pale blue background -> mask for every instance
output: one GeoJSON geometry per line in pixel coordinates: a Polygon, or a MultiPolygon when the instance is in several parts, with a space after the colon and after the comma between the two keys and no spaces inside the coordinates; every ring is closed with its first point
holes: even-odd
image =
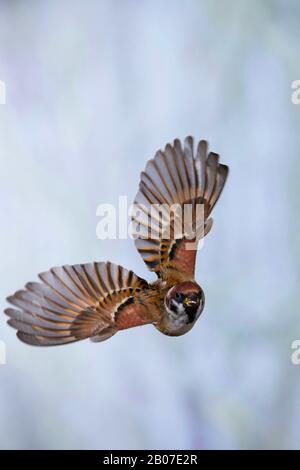
{"type": "Polygon", "coordinates": [[[291,342],[300,337],[299,292],[299,192],[300,107],[291,103],[291,81],[299,79],[300,7],[298,0],[174,1],[0,1],[0,6],[0,78],[7,83],[7,105],[0,105],[0,280],[1,311],[6,305],[4,298],[51,266],[108,259],[135,270],[137,274],[151,279],[131,240],[99,241],[96,237],[96,207],[100,202],[116,203],[119,195],[135,196],[140,172],[149,158],[168,141],[189,134],[209,140],[211,146],[232,169],[227,186],[214,213],[215,224],[198,259],[197,278],[205,290],[207,302],[203,316],[189,335],[177,338],[166,338],[150,326],[125,332],[100,345],[84,342],[60,348],[33,349],[17,341],[1,315],[0,338],[7,344],[7,365],[0,367],[0,447],[4,449],[198,448],[298,448],[300,440],[300,366],[291,365],[291,342]]]}

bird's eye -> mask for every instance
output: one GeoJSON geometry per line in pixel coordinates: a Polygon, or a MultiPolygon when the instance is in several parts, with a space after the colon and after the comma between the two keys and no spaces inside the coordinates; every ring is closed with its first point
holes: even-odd
{"type": "Polygon", "coordinates": [[[178,292],[177,292],[175,296],[176,300],[181,301],[183,300],[183,294],[178,292]]]}

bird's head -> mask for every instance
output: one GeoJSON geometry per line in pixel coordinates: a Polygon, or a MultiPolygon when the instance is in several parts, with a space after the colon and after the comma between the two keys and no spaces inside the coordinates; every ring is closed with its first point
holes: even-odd
{"type": "Polygon", "coordinates": [[[203,291],[197,283],[189,281],[179,283],[169,289],[165,297],[165,305],[166,315],[163,322],[165,327],[170,335],[178,335],[183,334],[189,330],[200,316],[204,307],[205,300],[203,291]]]}

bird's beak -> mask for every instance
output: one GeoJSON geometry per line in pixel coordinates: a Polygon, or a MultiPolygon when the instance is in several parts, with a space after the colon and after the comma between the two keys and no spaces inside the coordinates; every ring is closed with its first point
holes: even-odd
{"type": "Polygon", "coordinates": [[[197,304],[197,301],[190,299],[188,297],[184,299],[183,304],[189,307],[190,307],[197,304]]]}

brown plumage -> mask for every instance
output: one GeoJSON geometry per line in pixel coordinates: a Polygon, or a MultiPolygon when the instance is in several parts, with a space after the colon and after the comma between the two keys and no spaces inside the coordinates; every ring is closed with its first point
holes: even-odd
{"type": "Polygon", "coordinates": [[[135,244],[147,267],[157,274],[158,280],[150,284],[130,271],[109,262],[99,262],[70,266],[57,267],[39,275],[41,282],[31,282],[6,300],[14,306],[4,311],[9,317],[8,324],[17,330],[18,338],[28,344],[42,346],[65,344],[88,338],[95,342],[106,340],[120,330],[152,323],[162,333],[172,336],[182,335],[191,329],[202,312],[204,305],[204,293],[194,278],[194,274],[198,242],[209,232],[212,226],[211,212],[219,197],[226,181],[229,167],[219,164],[219,156],[211,152],[207,155],[207,141],[200,141],[194,154],[193,137],[186,137],[183,148],[178,138],[172,144],[167,144],[164,151],[158,151],[153,159],[149,161],[141,175],[139,190],[135,199],[135,209],[132,219],[136,232],[135,244]],[[187,210],[190,217],[186,225],[179,216],[187,210]]]}

